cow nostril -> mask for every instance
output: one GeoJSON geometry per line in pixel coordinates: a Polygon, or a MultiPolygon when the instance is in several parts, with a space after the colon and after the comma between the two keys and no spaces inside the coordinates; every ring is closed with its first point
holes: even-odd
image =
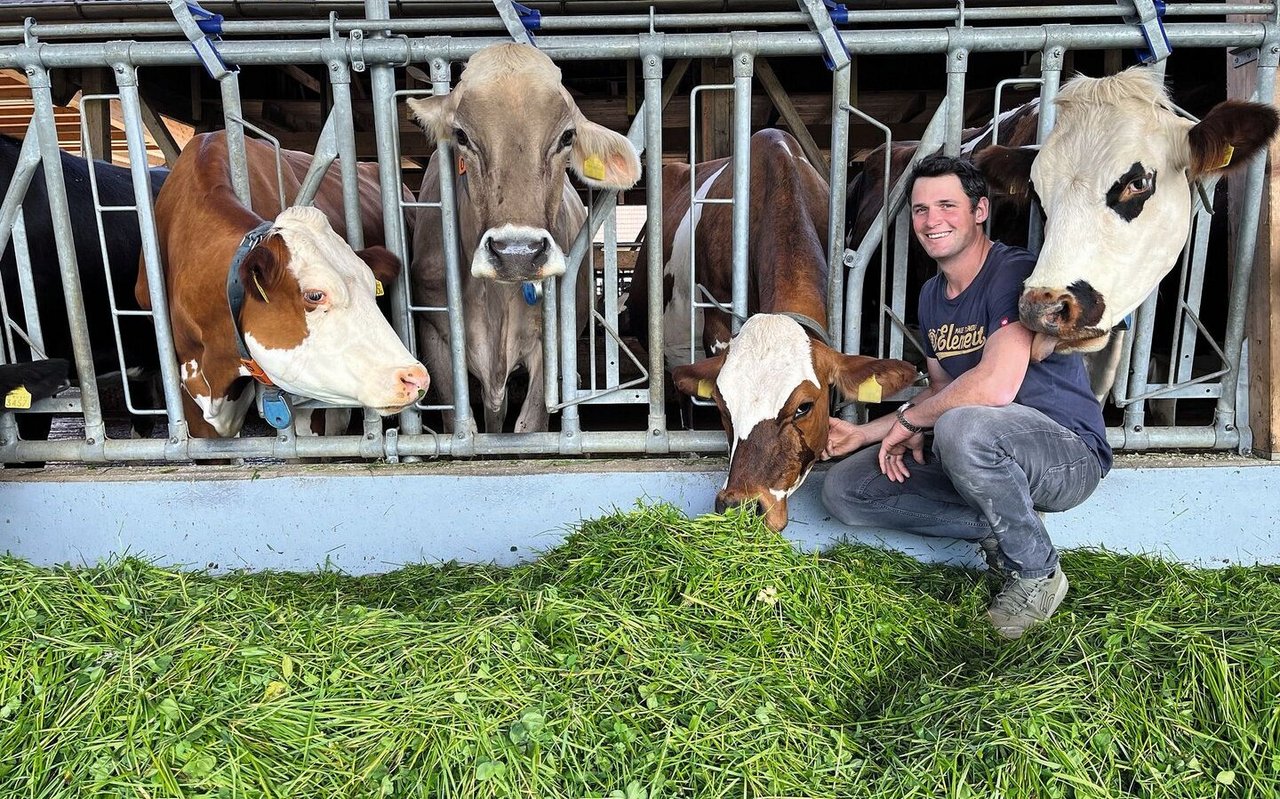
{"type": "Polygon", "coordinates": [[[758,516],[763,517],[767,515],[767,508],[762,500],[757,500],[754,505],[755,512],[758,516]]]}
{"type": "Polygon", "coordinates": [[[734,505],[721,494],[717,494],[715,501],[715,511],[718,513],[724,513],[729,508],[734,505]]]}
{"type": "Polygon", "coordinates": [[[401,369],[397,371],[396,376],[400,383],[409,390],[417,392],[424,392],[429,384],[429,379],[428,374],[425,368],[419,365],[401,369]]]}
{"type": "Polygon", "coordinates": [[[499,245],[497,239],[493,237],[489,237],[486,243],[486,247],[491,254],[496,258],[502,258],[502,250],[506,248],[499,245]]]}

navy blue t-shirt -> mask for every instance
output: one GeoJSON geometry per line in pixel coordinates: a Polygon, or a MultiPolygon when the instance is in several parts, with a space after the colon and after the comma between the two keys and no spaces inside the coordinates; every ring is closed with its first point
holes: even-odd
{"type": "MultiPolygon", "coordinates": [[[[976,366],[981,359],[987,336],[1005,325],[1018,321],[1018,304],[1025,280],[1035,267],[1035,256],[1025,249],[994,242],[985,262],[971,285],[954,299],[947,299],[945,278],[939,273],[927,281],[921,290],[919,314],[926,354],[935,359],[953,380],[976,366]]],[[[1108,444],[1100,405],[1092,393],[1081,355],[1055,353],[1041,362],[1030,364],[1015,400],[1020,404],[1038,410],[1076,434],[1096,453],[1105,476],[1112,464],[1112,453],[1108,444]]]]}

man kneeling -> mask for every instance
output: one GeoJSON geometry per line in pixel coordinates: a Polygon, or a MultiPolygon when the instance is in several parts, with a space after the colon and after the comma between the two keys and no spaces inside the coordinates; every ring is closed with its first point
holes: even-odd
{"type": "Polygon", "coordinates": [[[1051,354],[1039,361],[1032,360],[1033,334],[1018,321],[1018,301],[1036,258],[1029,251],[989,240],[982,226],[989,213],[987,182],[974,163],[936,154],[918,163],[909,191],[913,230],[923,249],[938,262],[939,272],[920,290],[919,319],[925,338],[929,387],[893,414],[859,426],[833,418],[824,459],[858,452],[830,469],[823,487],[823,501],[832,514],[847,525],[879,527],[932,536],[973,540],[981,546],[988,564],[1005,582],[987,612],[998,634],[1013,639],[1053,615],[1069,585],[1039,512],[1069,510],[1089,497],[1113,463],[1100,407],[1093,396],[1080,355],[1051,354]],[[925,433],[932,428],[931,457],[925,457],[925,433]]]}

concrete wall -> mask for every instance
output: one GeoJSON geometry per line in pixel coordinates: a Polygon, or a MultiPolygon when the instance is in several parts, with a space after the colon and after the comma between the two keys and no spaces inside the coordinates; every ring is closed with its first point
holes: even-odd
{"type": "MultiPolygon", "coordinates": [[[[491,462],[400,465],[52,469],[28,475],[19,470],[0,470],[0,549],[40,564],[89,564],[126,553],[151,558],[162,564],[220,571],[243,568],[310,571],[327,565],[352,574],[387,571],[408,563],[449,561],[515,563],[555,546],[576,522],[642,501],[667,501],[692,514],[708,511],[724,478],[723,459],[692,461],[491,462]]],[[[1124,456],[1089,501],[1071,512],[1049,515],[1049,530],[1059,548],[1090,547],[1155,555],[1203,566],[1280,562],[1280,464],[1223,455],[1183,458],[1124,456]]],[[[886,532],[855,533],[828,518],[817,495],[824,473],[817,470],[791,500],[791,522],[783,533],[804,550],[822,549],[842,537],[900,550],[927,561],[976,564],[974,546],[886,532]]]]}

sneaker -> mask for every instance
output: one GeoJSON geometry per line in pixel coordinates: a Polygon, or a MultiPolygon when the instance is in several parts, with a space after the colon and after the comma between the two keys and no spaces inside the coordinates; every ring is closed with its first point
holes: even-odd
{"type": "Polygon", "coordinates": [[[1069,582],[1060,566],[1050,575],[1037,578],[1008,578],[988,609],[988,617],[993,626],[1000,635],[1011,640],[1019,638],[1034,625],[1048,620],[1066,595],[1069,582]]]}

